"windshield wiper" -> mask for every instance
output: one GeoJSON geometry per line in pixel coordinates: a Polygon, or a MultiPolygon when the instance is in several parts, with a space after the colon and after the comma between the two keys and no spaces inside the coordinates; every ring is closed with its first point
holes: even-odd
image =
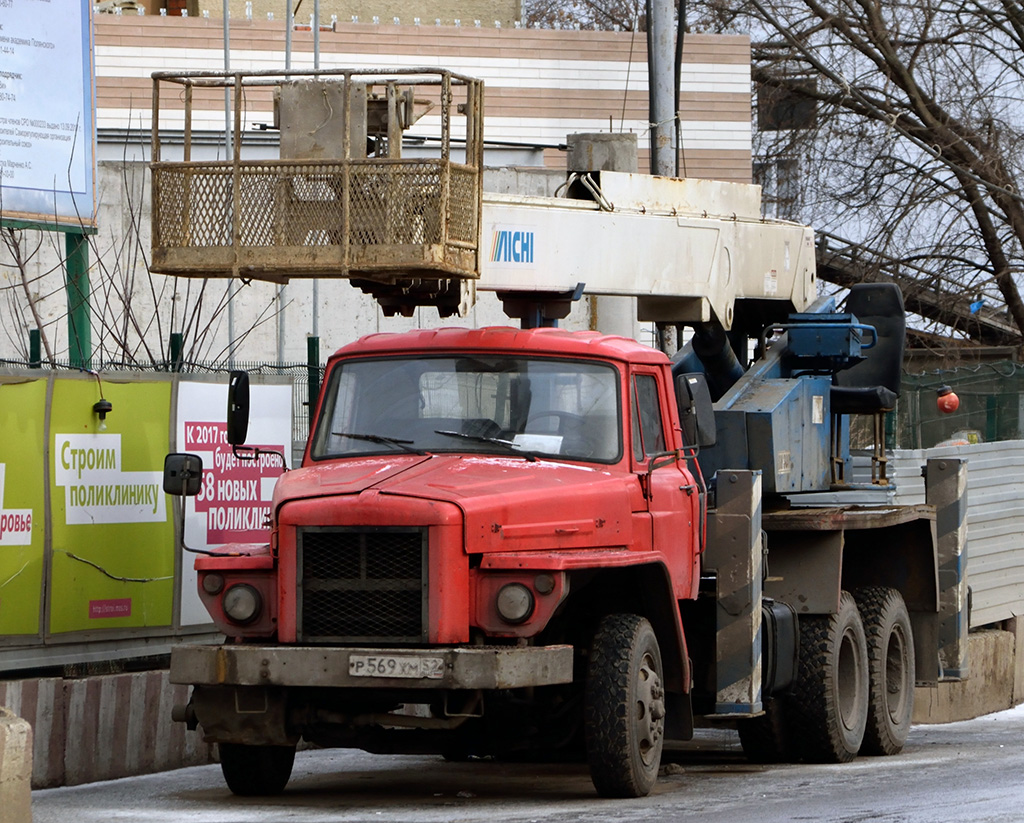
{"type": "Polygon", "coordinates": [[[484,443],[496,445],[503,447],[511,454],[524,457],[531,461],[536,461],[536,456],[531,452],[519,449],[514,442],[495,437],[486,436],[455,431],[441,430],[434,430],[436,434],[454,437],[484,443]]]}
{"type": "Polygon", "coordinates": [[[342,432],[332,432],[332,436],[345,437],[352,439],[394,446],[410,453],[419,454],[425,454],[423,450],[409,446],[415,441],[409,440],[403,440],[379,435],[342,432]]]}

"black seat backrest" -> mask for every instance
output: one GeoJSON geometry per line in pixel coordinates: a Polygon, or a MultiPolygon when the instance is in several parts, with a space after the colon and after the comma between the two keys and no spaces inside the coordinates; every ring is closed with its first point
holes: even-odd
{"type": "Polygon", "coordinates": [[[834,385],[850,388],[884,387],[898,396],[900,392],[906,333],[906,317],[902,293],[897,285],[892,283],[861,283],[851,288],[845,304],[845,311],[856,316],[860,323],[874,327],[877,334],[877,341],[874,347],[864,350],[866,360],[835,374],[834,385]]]}

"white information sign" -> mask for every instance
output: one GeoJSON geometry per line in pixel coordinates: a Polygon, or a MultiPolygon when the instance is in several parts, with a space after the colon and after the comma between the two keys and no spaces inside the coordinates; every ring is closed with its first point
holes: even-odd
{"type": "Polygon", "coordinates": [[[66,524],[71,525],[158,522],[166,522],[165,494],[161,491],[161,472],[126,472],[121,469],[121,434],[67,434],[57,432],[54,439],[54,481],[56,486],[64,488],[65,498],[66,524]]]}
{"type": "Polygon", "coordinates": [[[4,218],[77,226],[94,226],[95,203],[94,180],[94,110],[92,46],[92,0],[0,0],[0,212],[4,218]]]}
{"type": "MultiPolygon", "coordinates": [[[[191,548],[203,550],[230,543],[269,543],[270,504],[276,480],[285,470],[275,455],[262,456],[256,461],[237,460],[226,437],[227,383],[203,383],[182,380],[178,388],[176,441],[179,451],[197,454],[203,459],[203,481],[198,496],[186,498],[184,543],[191,548]]],[[[246,444],[282,452],[290,458],[292,442],[292,385],[254,385],[250,387],[251,411],[246,444]]],[[[192,555],[186,554],[182,566],[181,625],[196,625],[210,622],[209,615],[199,599],[192,555]]]]}

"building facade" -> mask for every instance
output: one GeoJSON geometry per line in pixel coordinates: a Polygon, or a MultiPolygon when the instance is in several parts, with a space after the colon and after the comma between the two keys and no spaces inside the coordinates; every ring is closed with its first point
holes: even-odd
{"type": "MultiPolygon", "coordinates": [[[[199,361],[304,362],[308,335],[316,333],[325,354],[365,333],[440,323],[434,311],[425,309],[412,318],[384,318],[374,302],[344,281],[317,282],[288,285],[188,280],[149,273],[149,145],[153,71],[224,70],[224,23],[217,17],[95,14],[98,233],[89,239],[93,361],[148,364],[166,357],[171,334],[180,335],[185,359],[199,361]]],[[[359,20],[320,33],[318,56],[309,29],[292,31],[290,63],[294,69],[334,68],[442,67],[485,80],[485,162],[488,166],[529,168],[541,173],[538,191],[554,189],[565,166],[565,136],[577,132],[632,131],[639,135],[641,169],[647,168],[647,74],[645,37],[626,32],[534,30],[493,25],[444,25],[359,20]]],[[[690,35],[686,38],[680,102],[682,175],[747,183],[751,180],[750,51],[746,37],[690,35]]],[[[0,358],[17,362],[27,356],[29,331],[38,323],[56,360],[67,354],[67,309],[59,244],[46,241],[20,265],[0,268],[0,301],[7,316],[14,319],[0,343],[0,358]]],[[[283,69],[287,37],[281,20],[266,18],[266,2],[253,2],[254,11],[229,18],[230,70],[283,69]]],[[[579,302],[564,325],[627,333],[653,343],[651,331],[610,312],[611,297],[579,302]]],[[[224,156],[224,100],[213,96],[197,106],[192,138],[213,156],[224,156]]],[[[247,142],[276,152],[276,133],[257,129],[273,118],[271,109],[253,104],[244,111],[247,142]]],[[[445,323],[480,325],[507,322],[497,302],[483,298],[467,318],[452,318],[445,323]]],[[[160,123],[165,146],[180,141],[180,124],[160,123]]],[[[10,250],[1,249],[2,263],[13,263],[10,250]]],[[[23,236],[25,249],[35,249],[36,239],[23,236]]]]}

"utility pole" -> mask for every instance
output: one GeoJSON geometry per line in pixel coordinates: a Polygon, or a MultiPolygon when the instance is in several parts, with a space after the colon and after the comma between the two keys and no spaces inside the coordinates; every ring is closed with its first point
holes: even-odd
{"type": "Polygon", "coordinates": [[[675,96],[674,3],[670,0],[646,0],[647,16],[649,106],[650,128],[650,168],[653,175],[672,176],[676,175],[676,131],[677,103],[675,96]]]}

